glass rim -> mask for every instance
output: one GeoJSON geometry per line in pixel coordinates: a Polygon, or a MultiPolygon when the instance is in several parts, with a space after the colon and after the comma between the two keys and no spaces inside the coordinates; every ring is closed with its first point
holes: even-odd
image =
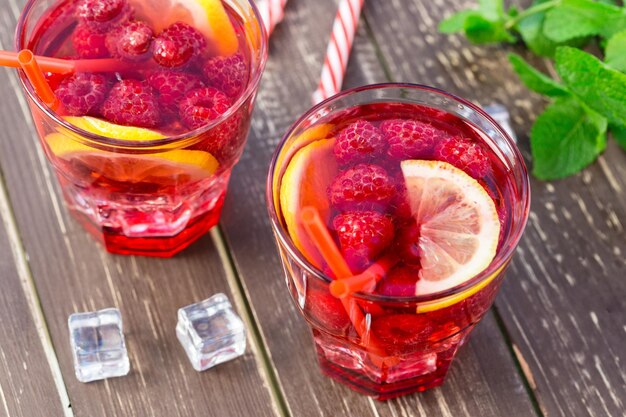
{"type": "Polygon", "coordinates": [[[299,126],[312,115],[328,105],[344,97],[365,91],[390,89],[395,90],[407,89],[430,92],[446,97],[473,110],[492,124],[495,129],[504,139],[513,152],[513,159],[519,163],[521,173],[520,202],[523,206],[523,217],[515,229],[510,232],[488,267],[470,279],[460,284],[445,290],[423,295],[398,297],[358,292],[352,294],[355,298],[375,302],[402,303],[415,303],[436,301],[460,294],[479,285],[498,273],[507,265],[518,245],[529,217],[530,203],[530,181],[527,169],[522,154],[513,140],[499,124],[480,107],[468,101],[453,94],[437,88],[415,83],[397,83],[390,82],[361,86],[345,90],[313,106],[293,123],[278,144],[271,160],[266,186],[266,200],[272,228],[276,237],[289,256],[295,260],[297,264],[311,275],[320,280],[330,283],[334,280],[308,261],[295,246],[280,222],[273,194],[274,176],[279,155],[288,140],[299,126]]]}
{"type": "MultiPolygon", "coordinates": [[[[122,140],[99,135],[79,128],[66,121],[46,105],[34,91],[31,84],[22,69],[18,69],[19,80],[23,89],[42,112],[57,123],[81,138],[100,146],[141,151],[159,146],[171,145],[181,142],[186,143],[190,139],[198,137],[233,116],[256,91],[261,80],[268,56],[268,35],[259,10],[254,0],[245,0],[251,8],[259,29],[260,41],[259,45],[260,59],[253,69],[252,79],[248,83],[244,91],[227,111],[208,124],[188,132],[178,135],[158,139],[141,141],[122,140]]],[[[30,13],[36,2],[42,0],[28,0],[19,16],[14,37],[14,46],[16,50],[24,49],[21,44],[26,23],[26,18],[30,13]]]]}

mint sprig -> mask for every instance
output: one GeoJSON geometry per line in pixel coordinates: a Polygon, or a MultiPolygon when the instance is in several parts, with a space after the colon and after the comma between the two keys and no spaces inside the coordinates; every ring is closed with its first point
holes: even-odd
{"type": "Polygon", "coordinates": [[[626,151],[626,8],[614,0],[535,0],[529,9],[521,10],[513,8],[505,11],[502,0],[480,1],[477,9],[462,11],[440,22],[440,30],[447,33],[463,31],[471,42],[478,43],[512,42],[520,40],[537,55],[553,57],[558,80],[537,70],[517,54],[509,54],[509,61],[522,82],[530,89],[554,100],[537,119],[530,133],[534,175],[542,180],[558,179],[574,174],[589,165],[606,149],[608,133],[626,151]],[[604,61],[580,49],[595,42],[604,48],[604,61]]]}

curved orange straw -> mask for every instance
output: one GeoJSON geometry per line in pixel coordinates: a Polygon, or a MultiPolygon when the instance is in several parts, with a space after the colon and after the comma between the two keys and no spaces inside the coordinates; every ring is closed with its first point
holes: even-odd
{"type": "Polygon", "coordinates": [[[29,50],[26,49],[19,52],[17,56],[20,65],[34,88],[36,93],[45,104],[54,110],[58,107],[59,102],[47,81],[35,58],[34,54],[29,50]]]}
{"type": "MultiPolygon", "coordinates": [[[[300,218],[307,233],[332,271],[339,280],[345,279],[352,276],[350,269],[334,241],[323,221],[317,209],[311,206],[307,206],[302,209],[300,218]]],[[[369,326],[365,317],[360,307],[356,301],[348,296],[340,299],[353,325],[363,344],[371,354],[370,358],[375,365],[382,368],[383,365],[394,366],[399,360],[394,357],[389,357],[379,342],[369,330],[369,326]]]]}
{"type": "Polygon", "coordinates": [[[344,298],[355,292],[372,292],[376,285],[382,277],[386,275],[391,268],[399,261],[395,254],[388,254],[377,261],[360,274],[344,279],[334,281],[330,283],[330,291],[332,295],[338,298],[344,298]]]}
{"type": "Polygon", "coordinates": [[[340,279],[351,277],[353,274],[327,229],[317,209],[311,206],[307,206],[302,209],[301,214],[301,220],[306,230],[322,256],[336,277],[340,279]]]}

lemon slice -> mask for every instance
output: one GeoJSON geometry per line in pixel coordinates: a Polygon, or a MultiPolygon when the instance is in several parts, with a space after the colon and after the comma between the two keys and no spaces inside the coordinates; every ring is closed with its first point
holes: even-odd
{"type": "Polygon", "coordinates": [[[137,141],[145,141],[163,139],[165,136],[155,131],[143,128],[128,126],[124,126],[111,123],[104,120],[88,116],[80,117],[69,116],[64,119],[71,124],[81,129],[104,137],[122,140],[137,141]]]}
{"type": "Polygon", "coordinates": [[[323,220],[328,221],[330,214],[329,203],[326,194],[326,189],[338,172],[338,168],[332,152],[335,139],[323,139],[309,143],[294,154],[282,178],[280,189],[280,207],[289,233],[295,245],[306,258],[316,266],[321,267],[322,263],[317,250],[310,241],[299,219],[301,208],[305,206],[312,206],[317,208],[323,220]]]}
{"type": "MultiPolygon", "coordinates": [[[[134,155],[122,154],[97,149],[81,143],[79,135],[65,131],[52,133],[46,136],[45,141],[51,153],[55,156],[81,166],[88,172],[104,176],[116,181],[135,183],[145,181],[157,181],[164,184],[180,184],[185,182],[199,180],[213,175],[220,165],[215,157],[206,151],[185,149],[134,155]]],[[[147,141],[165,138],[161,133],[151,130],[137,127],[117,125],[100,119],[87,116],[83,117],[65,117],[68,122],[84,130],[101,136],[120,140],[137,141],[147,141]]]]}
{"type": "Polygon", "coordinates": [[[182,4],[190,9],[194,18],[194,26],[204,34],[207,38],[215,43],[218,55],[229,56],[234,54],[238,51],[239,45],[237,36],[231,21],[223,5],[221,0],[179,0],[182,4]],[[197,5],[195,11],[192,5],[197,5]]]}
{"type": "Polygon", "coordinates": [[[229,56],[234,54],[238,51],[239,43],[235,30],[221,0],[151,0],[136,5],[137,16],[151,22],[157,34],[170,25],[176,22],[184,22],[194,27],[205,35],[207,39],[215,45],[216,53],[223,56],[229,56]]]}
{"type": "Polygon", "coordinates": [[[413,215],[420,227],[419,245],[421,257],[421,269],[416,287],[416,296],[442,291],[458,285],[470,279],[485,269],[492,261],[496,253],[500,229],[500,224],[494,201],[477,181],[461,170],[445,162],[439,161],[408,160],[401,163],[401,167],[407,188],[407,193],[413,215]]]}
{"type": "MultiPolygon", "coordinates": [[[[315,141],[325,138],[334,126],[330,124],[318,124],[306,130],[289,143],[288,148],[282,152],[278,157],[275,166],[279,169],[283,166],[284,162],[291,160],[294,154],[303,147],[315,141]]],[[[279,198],[279,186],[278,188],[279,178],[278,174],[273,176],[273,195],[275,207],[278,208],[280,203],[279,198]]]]}
{"type": "Polygon", "coordinates": [[[103,151],[98,150],[78,142],[72,138],[60,133],[50,133],[45,139],[49,149],[54,156],[85,168],[86,172],[92,172],[116,181],[134,183],[154,181],[165,185],[169,184],[174,185],[192,181],[196,181],[213,175],[219,166],[219,162],[208,152],[197,150],[175,150],[151,154],[139,155],[129,155],[103,151]]]}

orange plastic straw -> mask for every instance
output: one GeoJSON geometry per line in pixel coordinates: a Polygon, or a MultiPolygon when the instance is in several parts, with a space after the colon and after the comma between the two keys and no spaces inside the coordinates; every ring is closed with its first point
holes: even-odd
{"type": "MultiPolygon", "coordinates": [[[[336,245],[324,223],[317,209],[310,206],[302,208],[301,219],[303,225],[309,236],[316,246],[332,271],[339,280],[351,277],[352,275],[348,265],[336,245]]],[[[372,354],[370,357],[372,361],[376,366],[381,367],[386,364],[391,367],[397,363],[397,358],[386,358],[387,354],[380,344],[369,331],[367,322],[357,302],[353,299],[349,297],[341,298],[343,305],[357,333],[368,350],[372,354]]]]}
{"type": "MultiPolygon", "coordinates": [[[[154,65],[151,61],[142,63],[131,63],[112,58],[100,59],[89,59],[71,60],[55,58],[43,56],[35,56],[36,61],[42,71],[61,74],[68,74],[76,72],[117,72],[138,69],[147,69],[154,65]]],[[[19,68],[21,67],[19,60],[19,53],[0,50],[0,66],[19,68]]]]}
{"type": "Polygon", "coordinates": [[[47,81],[35,58],[34,54],[29,50],[25,49],[18,53],[18,61],[35,90],[36,93],[45,104],[54,110],[58,107],[59,102],[47,81]]]}
{"type": "MultiPolygon", "coordinates": [[[[40,69],[45,72],[49,72],[63,74],[70,73],[75,71],[75,61],[40,56],[36,56],[37,63],[39,64],[40,69]]],[[[0,66],[19,68],[21,67],[18,57],[19,53],[7,51],[0,51],[0,66]]]]}
{"type": "Polygon", "coordinates": [[[320,216],[318,210],[310,206],[302,208],[301,215],[301,220],[306,230],[322,256],[338,279],[351,277],[353,274],[338,248],[320,216]]]}
{"type": "Polygon", "coordinates": [[[373,264],[360,274],[344,279],[333,281],[330,285],[330,291],[332,295],[338,298],[343,298],[348,296],[355,292],[364,292],[368,293],[373,291],[376,285],[398,261],[396,254],[390,254],[383,257],[373,264]]]}

